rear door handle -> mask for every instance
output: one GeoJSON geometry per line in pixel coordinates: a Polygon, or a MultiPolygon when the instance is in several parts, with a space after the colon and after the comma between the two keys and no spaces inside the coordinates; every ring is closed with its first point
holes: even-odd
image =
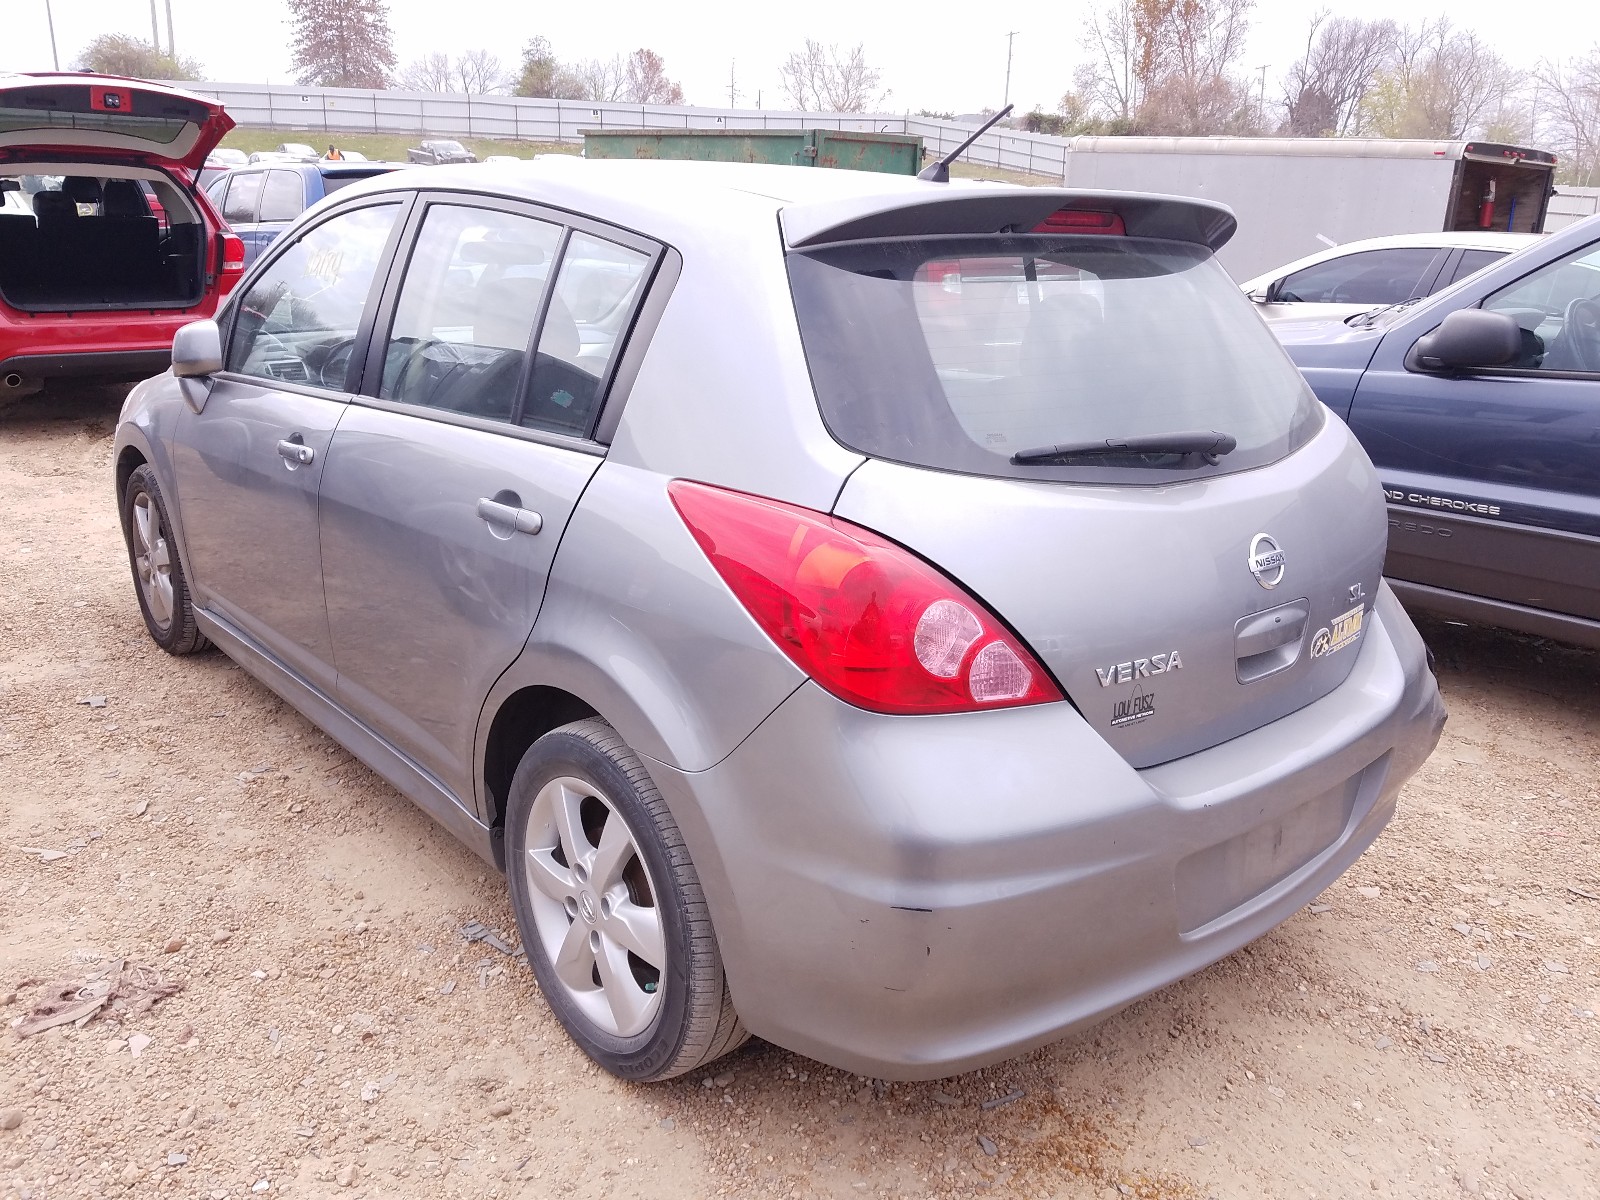
{"type": "Polygon", "coordinates": [[[313,448],[296,441],[285,439],[277,442],[277,453],[288,462],[300,465],[308,465],[314,460],[315,454],[313,448]]]}
{"type": "Polygon", "coordinates": [[[542,517],[538,512],[497,502],[488,498],[480,498],[477,503],[477,515],[488,524],[507,531],[536,535],[542,530],[542,517]]]}

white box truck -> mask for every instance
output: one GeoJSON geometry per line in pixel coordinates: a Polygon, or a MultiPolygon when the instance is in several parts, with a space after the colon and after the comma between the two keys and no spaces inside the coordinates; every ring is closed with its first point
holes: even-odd
{"type": "Polygon", "coordinates": [[[1067,140],[1065,186],[1158,192],[1217,200],[1231,206],[1239,219],[1239,232],[1217,257],[1236,278],[1245,279],[1333,245],[1386,234],[1474,230],[1542,232],[1556,168],[1556,156],[1535,149],[1482,142],[1331,138],[1076,137],[1067,140]]]}

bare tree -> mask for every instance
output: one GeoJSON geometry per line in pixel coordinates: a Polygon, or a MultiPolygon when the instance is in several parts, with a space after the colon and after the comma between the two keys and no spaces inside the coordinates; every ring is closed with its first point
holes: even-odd
{"type": "Polygon", "coordinates": [[[1393,65],[1376,77],[1363,104],[1362,120],[1376,136],[1460,139],[1490,122],[1517,89],[1517,76],[1509,66],[1473,33],[1454,30],[1446,17],[1413,28],[1402,29],[1396,39],[1393,65]]]}
{"type": "Polygon", "coordinates": [[[411,62],[397,74],[395,82],[402,90],[430,92],[447,92],[452,90],[453,80],[452,64],[448,56],[441,52],[433,52],[411,62]]]}
{"type": "Polygon", "coordinates": [[[680,85],[667,77],[663,57],[651,50],[642,48],[634,51],[626,61],[624,71],[624,99],[630,103],[649,104],[680,105],[684,104],[684,94],[680,85]]]}
{"type": "Polygon", "coordinates": [[[1600,45],[1584,57],[1564,62],[1542,62],[1534,74],[1543,116],[1539,121],[1540,133],[1560,155],[1562,181],[1579,186],[1600,186],[1600,45]]]}
{"type": "Polygon", "coordinates": [[[1260,122],[1247,85],[1233,74],[1248,32],[1254,0],[1107,0],[1089,13],[1082,42],[1089,56],[1075,75],[1075,97],[1090,106],[1092,116],[1123,132],[1175,134],[1238,133],[1257,132],[1260,122]]]}
{"type": "Polygon", "coordinates": [[[591,59],[573,65],[570,69],[579,86],[581,99],[603,102],[615,102],[623,99],[626,86],[625,69],[620,55],[609,60],[591,59]]]}
{"type": "Polygon", "coordinates": [[[492,94],[507,90],[511,82],[498,56],[484,48],[463,53],[455,62],[453,72],[454,81],[460,84],[459,90],[469,95],[492,94]]]}
{"type": "Polygon", "coordinates": [[[1363,101],[1379,73],[1392,66],[1399,29],[1392,20],[1366,20],[1348,17],[1331,18],[1326,8],[1313,17],[1308,28],[1305,55],[1289,71],[1284,81],[1285,132],[1297,136],[1344,136],[1359,133],[1363,101]]]}
{"type": "Polygon", "coordinates": [[[860,112],[883,103],[888,93],[880,90],[881,71],[868,63],[862,42],[842,50],[838,45],[826,45],[808,38],[803,48],[790,54],[779,70],[782,89],[793,107],[802,111],[860,112]]]}
{"type": "Polygon", "coordinates": [[[1091,57],[1075,73],[1075,94],[1101,116],[1130,125],[1143,99],[1142,76],[1139,66],[1141,55],[1136,19],[1137,0],[1113,0],[1102,9],[1090,9],[1086,29],[1080,42],[1091,57]]]}

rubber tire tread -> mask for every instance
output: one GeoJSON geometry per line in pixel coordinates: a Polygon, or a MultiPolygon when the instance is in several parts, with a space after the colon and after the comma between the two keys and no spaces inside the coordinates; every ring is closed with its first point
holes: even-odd
{"type": "Polygon", "coordinates": [[[207,650],[212,645],[200,630],[195,618],[192,600],[169,512],[154,469],[148,464],[142,464],[130,474],[121,499],[121,516],[137,602],[148,632],[157,645],[173,656],[185,656],[207,650]],[[133,503],[136,493],[141,490],[148,494],[158,511],[166,536],[170,557],[170,573],[174,595],[174,620],[166,631],[162,631],[150,613],[138,578],[133,532],[133,503]]]}
{"type": "MultiPolygon", "coordinates": [[[[609,723],[600,718],[585,718],[547,733],[526,752],[516,774],[519,778],[536,763],[535,754],[546,739],[564,736],[580,739],[609,760],[626,777],[650,819],[683,900],[682,911],[690,945],[689,992],[682,1037],[675,1055],[661,1067],[644,1074],[623,1071],[590,1052],[599,1064],[612,1073],[637,1082],[656,1082],[685,1074],[718,1059],[741,1046],[750,1036],[734,1008],[707,904],[693,862],[676,823],[643,763],[609,723]]],[[[523,931],[525,944],[531,931],[531,920],[523,931]]],[[[511,793],[517,794],[519,780],[514,778],[511,793]]]]}

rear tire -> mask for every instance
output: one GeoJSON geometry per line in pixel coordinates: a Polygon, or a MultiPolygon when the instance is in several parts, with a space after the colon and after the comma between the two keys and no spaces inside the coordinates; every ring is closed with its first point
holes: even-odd
{"type": "Polygon", "coordinates": [[[147,463],[132,471],[122,496],[122,521],[140,610],[149,635],[162,649],[178,657],[206,649],[210,644],[198,628],[183,567],[156,474],[147,463]]]}
{"type": "Polygon", "coordinates": [[[530,965],[553,1012],[575,1043],[598,1064],[620,1078],[642,1082],[664,1080],[704,1065],[741,1045],[749,1036],[734,1011],[702,887],[677,826],[641,761],[606,722],[587,718],[541,736],[522,758],[510,788],[506,825],[507,873],[513,906],[530,965]]]}

